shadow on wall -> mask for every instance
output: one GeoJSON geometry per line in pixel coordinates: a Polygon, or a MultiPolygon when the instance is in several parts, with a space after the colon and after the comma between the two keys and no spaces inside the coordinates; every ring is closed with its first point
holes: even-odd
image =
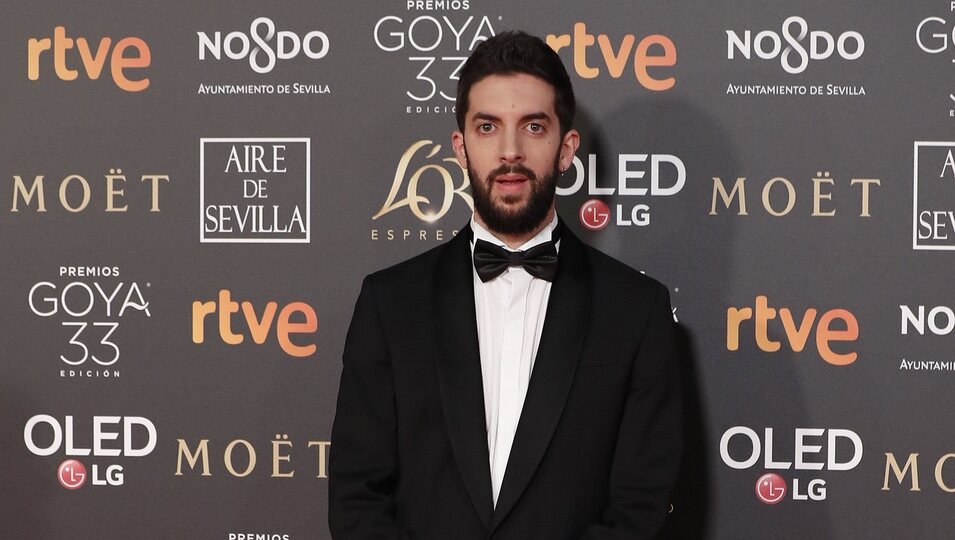
{"type": "MultiPolygon", "coordinates": [[[[659,279],[671,287],[671,300],[678,312],[690,314],[677,324],[685,420],[685,447],[680,472],[672,499],[672,510],[660,538],[688,539],[710,537],[714,465],[718,460],[709,430],[714,428],[708,412],[700,370],[701,359],[697,333],[706,325],[713,329],[726,306],[721,307],[731,267],[727,252],[732,252],[733,230],[714,227],[707,214],[711,185],[705,181],[715,174],[735,174],[740,167],[726,130],[696,105],[681,98],[655,96],[633,100],[600,120],[584,110],[579,110],[577,124],[583,143],[577,154],[589,178],[576,193],[559,197],[558,208],[574,230],[590,244],[659,279]],[[619,154],[677,155],[686,170],[685,184],[676,196],[620,195],[619,154]],[[611,209],[610,225],[595,231],[583,228],[579,214],[582,204],[596,197],[611,209]],[[649,206],[649,224],[624,226],[617,223],[618,215],[627,223],[639,203],[649,206]],[[592,195],[587,184],[616,189],[612,195],[592,195]],[[594,154],[596,178],[590,179],[589,155],[594,154]]],[[[628,187],[650,187],[650,158],[627,167],[632,171],[643,170],[644,178],[626,180],[628,187]]],[[[660,173],[668,178],[660,184],[672,186],[673,168],[660,173]]],[[[574,179],[563,178],[560,186],[569,186],[574,179]]]]}

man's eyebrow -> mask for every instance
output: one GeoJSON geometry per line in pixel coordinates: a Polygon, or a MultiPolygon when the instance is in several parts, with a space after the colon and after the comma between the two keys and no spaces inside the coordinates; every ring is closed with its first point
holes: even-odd
{"type": "Polygon", "coordinates": [[[500,119],[499,117],[486,113],[481,112],[477,112],[472,116],[472,121],[476,120],[485,121],[499,121],[500,119]]]}
{"type": "Polygon", "coordinates": [[[521,121],[540,120],[544,120],[551,121],[551,116],[546,113],[541,111],[542,112],[537,112],[526,115],[522,117],[521,121]]]}
{"type": "MultiPolygon", "coordinates": [[[[521,119],[522,122],[533,120],[545,120],[549,121],[552,120],[551,116],[545,112],[541,111],[539,112],[531,113],[524,115],[521,119]]],[[[472,117],[472,121],[500,121],[500,118],[492,114],[481,112],[476,112],[472,117]]]]}

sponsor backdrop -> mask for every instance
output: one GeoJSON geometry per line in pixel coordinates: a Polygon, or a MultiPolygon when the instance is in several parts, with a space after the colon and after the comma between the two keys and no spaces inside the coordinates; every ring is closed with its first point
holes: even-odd
{"type": "Polygon", "coordinates": [[[566,224],[589,243],[669,284],[682,341],[689,445],[665,533],[670,538],[952,538],[955,467],[952,402],[955,290],[950,273],[955,255],[955,2],[926,0],[913,3],[603,2],[597,5],[457,0],[317,2],[150,3],[35,3],[0,7],[3,143],[0,147],[0,231],[4,245],[0,401],[0,536],[7,538],[217,538],[230,540],[327,538],[327,461],[344,337],[362,276],[447,241],[468,221],[472,204],[467,176],[452,158],[453,98],[460,64],[483,39],[507,29],[522,28],[541,36],[562,56],[576,86],[583,143],[573,167],[560,179],[558,208],[566,224]]]}

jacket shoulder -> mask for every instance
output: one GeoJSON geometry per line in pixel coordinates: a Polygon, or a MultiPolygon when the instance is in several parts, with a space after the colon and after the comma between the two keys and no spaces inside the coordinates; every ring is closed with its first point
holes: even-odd
{"type": "Polygon", "coordinates": [[[366,279],[376,285],[387,287],[394,285],[401,285],[406,286],[416,283],[429,283],[436,263],[443,250],[447,248],[451,241],[443,243],[415,256],[370,274],[366,279]]]}
{"type": "Polygon", "coordinates": [[[626,286],[639,296],[669,294],[667,287],[660,281],[589,245],[585,244],[595,281],[599,283],[603,282],[626,286]]]}

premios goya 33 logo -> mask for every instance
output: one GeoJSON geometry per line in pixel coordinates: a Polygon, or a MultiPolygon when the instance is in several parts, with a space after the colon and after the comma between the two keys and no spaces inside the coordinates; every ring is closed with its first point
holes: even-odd
{"type": "MultiPolygon", "coordinates": [[[[941,59],[940,69],[951,69],[955,60],[952,56],[952,51],[955,46],[955,24],[951,14],[955,12],[955,2],[943,1],[935,5],[944,6],[944,10],[948,12],[945,17],[939,16],[930,16],[923,19],[915,28],[915,40],[919,49],[928,54],[941,59]]],[[[950,86],[939,91],[939,101],[945,103],[948,117],[955,118],[955,87],[950,86]]]]}
{"type": "Polygon", "coordinates": [[[502,18],[485,15],[469,14],[470,2],[457,2],[450,11],[434,6],[431,10],[427,4],[407,2],[407,14],[382,16],[375,24],[373,30],[374,43],[383,52],[406,59],[410,67],[407,75],[409,82],[398,86],[405,88],[404,95],[411,101],[404,107],[407,114],[453,113],[458,73],[472,51],[482,42],[496,34],[494,24],[499,24],[502,18]]]}
{"type": "Polygon", "coordinates": [[[69,367],[60,369],[59,376],[65,378],[117,378],[121,375],[116,365],[122,355],[118,332],[123,321],[131,317],[152,317],[144,291],[148,291],[152,284],[121,279],[120,268],[113,266],[61,266],[57,279],[37,282],[28,291],[28,305],[34,315],[59,321],[65,332],[62,336],[65,344],[58,358],[69,367]]]}

